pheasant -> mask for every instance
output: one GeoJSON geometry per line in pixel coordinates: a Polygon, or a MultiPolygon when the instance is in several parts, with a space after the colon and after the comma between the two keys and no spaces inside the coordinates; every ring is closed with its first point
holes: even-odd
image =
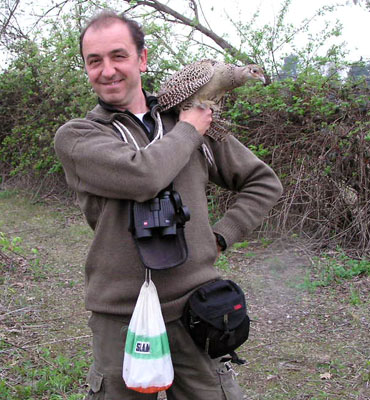
{"type": "Polygon", "coordinates": [[[258,80],[265,83],[265,77],[262,68],[256,65],[248,65],[241,67],[212,60],[205,59],[185,66],[184,68],[174,73],[160,88],[158,95],[158,101],[161,111],[166,111],[173,108],[177,111],[189,109],[194,106],[209,107],[213,110],[213,120],[206,134],[215,140],[223,142],[228,134],[227,123],[221,116],[225,99],[225,94],[230,91],[245,84],[247,80],[258,80]]]}

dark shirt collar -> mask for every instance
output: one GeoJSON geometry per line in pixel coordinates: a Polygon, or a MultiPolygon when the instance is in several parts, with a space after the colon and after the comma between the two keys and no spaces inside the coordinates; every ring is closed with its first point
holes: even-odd
{"type": "MultiPolygon", "coordinates": [[[[100,98],[98,98],[98,101],[101,107],[107,111],[112,112],[129,112],[127,111],[123,111],[116,108],[115,106],[105,102],[100,98]]],[[[150,110],[158,103],[156,97],[152,95],[149,95],[143,90],[144,95],[146,100],[146,104],[150,110]]]]}
{"type": "Polygon", "coordinates": [[[134,115],[130,111],[126,111],[118,110],[115,106],[105,102],[101,98],[97,99],[101,107],[105,110],[109,112],[118,113],[126,113],[130,115],[137,120],[137,121],[144,129],[150,141],[153,140],[155,127],[155,122],[152,117],[150,112],[154,106],[158,104],[156,96],[151,95],[147,95],[147,93],[143,90],[144,95],[146,100],[146,104],[150,111],[145,114],[143,118],[143,122],[134,115]]]}

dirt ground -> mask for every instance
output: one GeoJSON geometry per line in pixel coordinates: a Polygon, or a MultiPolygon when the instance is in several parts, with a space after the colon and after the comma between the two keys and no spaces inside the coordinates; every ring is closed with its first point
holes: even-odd
{"type": "MultiPolygon", "coordinates": [[[[370,278],[365,276],[323,288],[311,289],[303,286],[316,259],[308,244],[296,238],[288,241],[280,239],[270,243],[263,238],[255,238],[243,247],[231,249],[221,267],[223,275],[238,282],[245,290],[250,318],[252,319],[250,338],[237,353],[247,361],[245,365],[234,368],[247,400],[304,400],[344,399],[370,400],[370,313],[369,308],[370,278]]],[[[14,371],[14,365],[26,368],[30,358],[48,361],[42,354],[47,349],[56,354],[62,353],[71,357],[77,354],[86,359],[90,359],[90,332],[86,325],[89,314],[83,308],[83,265],[92,235],[78,209],[52,201],[33,203],[24,195],[2,191],[0,195],[0,231],[12,238],[21,237],[20,245],[24,258],[18,257],[14,263],[0,269],[0,376],[8,388],[15,387],[22,380],[14,371]]],[[[75,392],[82,395],[87,389],[82,381],[75,392]]],[[[41,395],[32,399],[47,399],[41,395]]]]}
{"type": "Polygon", "coordinates": [[[361,400],[370,399],[369,376],[369,347],[370,341],[369,296],[370,282],[369,278],[358,279],[339,286],[310,291],[299,288],[311,266],[312,256],[301,244],[278,241],[266,248],[259,246],[255,249],[255,257],[245,259],[245,253],[232,253],[232,276],[241,283],[246,291],[251,318],[255,320],[251,330],[251,337],[243,348],[243,354],[247,360],[247,364],[239,369],[240,379],[248,399],[354,399],[361,400]],[[359,290],[364,301],[361,307],[349,305],[349,293],[353,285],[359,290]]]}

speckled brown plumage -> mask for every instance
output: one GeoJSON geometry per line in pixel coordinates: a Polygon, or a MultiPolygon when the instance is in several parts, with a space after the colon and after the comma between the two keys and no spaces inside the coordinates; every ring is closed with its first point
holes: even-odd
{"type": "Polygon", "coordinates": [[[213,108],[213,121],[206,134],[214,139],[220,141],[224,140],[228,133],[227,124],[221,117],[225,93],[235,88],[243,85],[249,79],[259,80],[265,82],[263,71],[259,66],[253,65],[248,65],[244,67],[240,67],[212,60],[202,60],[197,62],[187,65],[182,69],[173,74],[161,87],[158,96],[158,101],[162,111],[168,110],[174,107],[178,111],[196,106],[207,106],[213,108]]]}

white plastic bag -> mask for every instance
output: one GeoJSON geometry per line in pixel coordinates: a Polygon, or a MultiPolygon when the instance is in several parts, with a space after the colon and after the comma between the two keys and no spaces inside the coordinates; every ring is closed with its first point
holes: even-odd
{"type": "Polygon", "coordinates": [[[167,334],[155,285],[149,277],[143,284],[131,319],[129,325],[126,341],[122,375],[127,387],[133,390],[144,393],[155,393],[169,388],[173,382],[174,374],[170,351],[167,334]]]}

